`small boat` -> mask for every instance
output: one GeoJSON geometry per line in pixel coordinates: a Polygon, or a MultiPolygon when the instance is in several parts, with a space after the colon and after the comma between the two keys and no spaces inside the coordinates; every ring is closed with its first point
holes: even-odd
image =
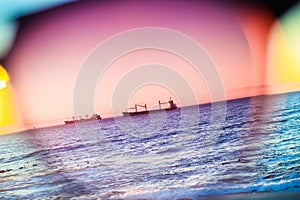
{"type": "Polygon", "coordinates": [[[129,116],[142,115],[152,113],[166,111],[174,110],[178,107],[177,106],[171,98],[170,99],[168,102],[163,102],[159,101],[159,109],[149,110],[147,110],[147,105],[145,104],[135,104],[135,106],[130,108],[127,108],[125,112],[122,112],[123,116],[129,116]],[[162,105],[165,104],[169,104],[169,107],[165,108],[161,108],[161,104],[162,105]],[[145,109],[141,111],[138,111],[138,107],[142,107],[145,109]],[[130,110],[132,109],[135,111],[127,111],[130,110]]]}
{"type": "Polygon", "coordinates": [[[82,122],[92,121],[96,120],[100,120],[102,119],[100,115],[98,114],[94,114],[93,116],[89,117],[88,118],[88,114],[86,118],[75,119],[75,118],[74,116],[72,120],[65,120],[64,123],[67,124],[73,124],[79,122],[79,123],[82,122]]]}

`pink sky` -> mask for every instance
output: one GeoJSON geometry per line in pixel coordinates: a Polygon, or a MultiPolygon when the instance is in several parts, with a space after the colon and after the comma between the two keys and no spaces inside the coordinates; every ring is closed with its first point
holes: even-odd
{"type": "MultiPolygon", "coordinates": [[[[51,10],[27,19],[21,26],[14,48],[5,63],[9,69],[12,83],[17,93],[20,110],[23,120],[26,124],[35,125],[62,123],[65,118],[73,115],[73,92],[76,79],[82,64],[95,47],[106,39],[120,32],[136,28],[149,27],[159,27],[178,31],[192,38],[204,48],[215,64],[224,84],[227,99],[260,94],[264,91],[260,88],[264,83],[263,72],[264,58],[262,54],[265,48],[264,42],[272,17],[267,15],[265,11],[255,10],[247,13],[245,9],[209,3],[191,2],[152,2],[140,1],[132,2],[105,3],[95,2],[90,3],[76,2],[51,10]]],[[[193,90],[197,103],[210,102],[210,96],[202,77],[195,71],[191,65],[181,58],[169,52],[154,50],[142,50],[133,52],[121,57],[112,64],[99,82],[95,95],[95,112],[99,113],[104,116],[111,116],[112,108],[112,97],[115,87],[122,78],[132,70],[141,65],[149,63],[157,63],[168,67],[183,77],[193,90]]],[[[155,84],[142,87],[132,92],[133,96],[128,102],[128,107],[137,102],[143,102],[154,106],[158,100],[167,100],[170,95],[182,106],[193,104],[186,91],[178,89],[181,95],[175,94],[168,88],[155,84]],[[186,98],[177,99],[178,95],[186,98]]],[[[121,108],[116,109],[121,112],[121,108]]],[[[114,47],[109,50],[113,51],[114,47]]]]}

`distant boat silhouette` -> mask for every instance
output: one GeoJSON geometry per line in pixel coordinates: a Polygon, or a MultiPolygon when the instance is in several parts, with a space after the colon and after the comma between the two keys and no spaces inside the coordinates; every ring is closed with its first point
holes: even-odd
{"type": "Polygon", "coordinates": [[[94,114],[93,116],[89,117],[88,118],[88,114],[86,118],[77,119],[76,120],[74,116],[72,120],[65,120],[64,123],[67,124],[73,124],[79,122],[85,122],[89,121],[100,120],[102,119],[100,115],[98,114],[94,114]]]}
{"type": "Polygon", "coordinates": [[[144,105],[140,104],[135,104],[135,107],[127,108],[125,112],[122,112],[123,116],[127,117],[128,116],[142,115],[152,113],[166,111],[174,110],[178,107],[177,106],[171,98],[170,99],[168,102],[160,102],[159,100],[159,109],[149,110],[147,110],[147,106],[145,103],[144,105]],[[169,105],[169,107],[165,108],[161,108],[161,105],[166,104],[168,103],[169,105]],[[145,109],[141,111],[138,111],[138,107],[142,107],[145,109]],[[131,112],[127,110],[136,110],[132,112],[131,112]]]}

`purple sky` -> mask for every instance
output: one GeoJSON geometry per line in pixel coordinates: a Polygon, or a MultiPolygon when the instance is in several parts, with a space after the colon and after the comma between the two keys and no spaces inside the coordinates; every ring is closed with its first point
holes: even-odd
{"type": "MultiPolygon", "coordinates": [[[[21,115],[26,124],[35,125],[52,124],[61,123],[64,118],[73,116],[73,91],[77,76],[83,63],[93,49],[99,44],[113,35],[136,28],[149,27],[159,27],[174,30],[189,36],[203,47],[217,68],[224,84],[227,99],[254,95],[262,93],[261,86],[264,85],[263,70],[264,57],[259,53],[264,51],[265,45],[255,42],[265,39],[271,17],[259,21],[259,16],[265,16],[264,12],[257,10],[249,12],[245,9],[206,2],[185,1],[177,2],[167,1],[162,3],[158,1],[151,2],[145,1],[120,2],[76,2],[56,8],[23,20],[17,39],[10,55],[5,63],[9,69],[13,86],[17,93],[21,115]]],[[[112,115],[111,99],[116,85],[130,71],[143,64],[152,62],[162,64],[167,66],[185,79],[193,90],[197,103],[210,102],[210,96],[202,77],[197,73],[189,63],[171,53],[154,50],[144,50],[131,53],[116,60],[109,68],[99,83],[95,96],[95,112],[108,116],[112,115]]],[[[172,96],[179,105],[183,106],[193,103],[190,99],[184,98],[186,91],[176,88],[181,94],[172,93],[172,88],[164,88],[155,84],[142,87],[132,93],[132,98],[128,100],[128,107],[137,102],[144,102],[154,106],[158,98],[165,99],[172,96]],[[177,100],[177,95],[183,98],[177,100]]],[[[108,51],[113,51],[116,47],[112,46],[108,51]]]]}

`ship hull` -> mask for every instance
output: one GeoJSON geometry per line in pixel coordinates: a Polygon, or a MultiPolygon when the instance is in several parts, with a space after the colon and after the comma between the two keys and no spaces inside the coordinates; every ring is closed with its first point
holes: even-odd
{"type": "Polygon", "coordinates": [[[71,120],[68,120],[64,121],[65,125],[78,123],[81,122],[95,121],[98,120],[98,121],[102,119],[99,114],[98,116],[86,119],[71,120]]]}
{"type": "Polygon", "coordinates": [[[131,116],[142,115],[146,115],[150,113],[162,112],[167,111],[174,110],[177,108],[166,108],[164,109],[159,109],[146,111],[130,112],[122,112],[122,113],[124,117],[131,116]]]}
{"type": "Polygon", "coordinates": [[[67,125],[68,124],[74,124],[76,122],[74,121],[65,121],[63,122],[67,125]]]}

